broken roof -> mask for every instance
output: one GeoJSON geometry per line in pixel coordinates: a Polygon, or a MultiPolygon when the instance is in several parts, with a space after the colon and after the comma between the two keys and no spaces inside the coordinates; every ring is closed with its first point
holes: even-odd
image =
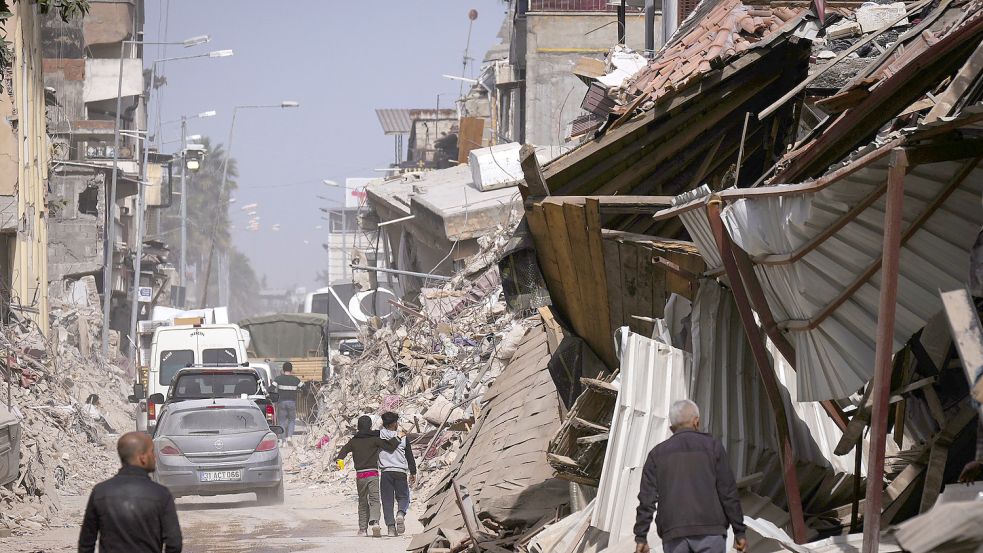
{"type": "Polygon", "coordinates": [[[772,38],[794,26],[798,17],[804,10],[799,8],[744,5],[740,0],[724,0],[718,3],[704,2],[699,12],[693,14],[688,32],[677,34],[677,39],[667,44],[649,64],[647,68],[640,72],[628,89],[629,94],[636,98],[632,105],[637,106],[648,100],[657,101],[673,91],[681,89],[690,81],[708,73],[714,68],[722,66],[732,58],[748,50],[765,44],[772,38]],[[698,16],[703,9],[708,10],[703,18],[698,16]]]}
{"type": "MultiPolygon", "coordinates": [[[[725,191],[716,196],[728,204],[721,214],[733,242],[749,254],[775,320],[794,343],[800,400],[821,400],[848,397],[872,377],[880,277],[886,183],[892,152],[907,147],[910,165],[904,178],[905,208],[894,352],[942,308],[937,290],[961,287],[968,277],[968,258],[983,220],[978,200],[983,192],[983,146],[971,140],[976,152],[950,147],[941,151],[934,144],[949,144],[948,138],[971,125],[983,114],[969,112],[962,119],[925,127],[879,147],[872,147],[822,179],[803,184],[725,191]]],[[[702,206],[710,196],[705,196],[662,213],[658,217],[685,214],[683,221],[706,259],[720,261],[702,206]]]]}

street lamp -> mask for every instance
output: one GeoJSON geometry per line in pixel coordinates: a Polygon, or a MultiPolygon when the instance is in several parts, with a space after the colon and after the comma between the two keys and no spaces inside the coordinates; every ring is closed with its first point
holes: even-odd
{"type": "MultiPolygon", "coordinates": [[[[229,163],[232,151],[232,144],[237,116],[238,110],[243,109],[276,109],[297,108],[300,106],[299,102],[290,100],[284,100],[277,104],[247,105],[242,105],[234,106],[232,119],[230,127],[229,136],[226,144],[226,148],[220,192],[220,198],[226,191],[229,163]]],[[[214,254],[214,235],[217,229],[219,218],[216,217],[213,227],[209,258],[206,270],[205,281],[205,286],[201,302],[202,308],[206,307],[209,284],[212,262],[214,254]]],[[[224,284],[220,283],[220,287],[219,296],[222,300],[224,284]]]]}
{"type": "Polygon", "coordinates": [[[187,119],[197,119],[210,118],[217,115],[216,110],[209,110],[190,115],[182,115],[180,118],[162,123],[161,126],[181,122],[181,149],[182,153],[180,217],[181,221],[181,231],[180,235],[181,251],[179,264],[180,284],[186,287],[186,261],[187,239],[187,204],[186,181],[188,168],[196,171],[197,167],[189,167],[186,152],[193,145],[188,143],[189,140],[200,140],[202,135],[187,135],[187,119]]]}
{"type": "MultiPolygon", "coordinates": [[[[138,343],[137,325],[139,306],[139,291],[142,268],[143,234],[145,201],[144,186],[147,180],[149,157],[149,147],[145,142],[143,151],[142,176],[137,188],[138,193],[136,205],[136,235],[133,288],[131,304],[130,336],[134,343],[138,343]]],[[[201,58],[228,57],[234,53],[230,50],[222,50],[209,53],[158,59],[152,63],[150,78],[151,87],[148,92],[147,105],[151,98],[158,65],[165,62],[201,58]]],[[[108,340],[110,303],[107,299],[104,309],[104,318],[103,339],[104,349],[108,354],[108,340]]],[[[113,194],[109,197],[115,202],[115,186],[117,170],[118,153],[114,150],[113,194]]],[[[107,267],[105,271],[106,275],[110,275],[111,269],[113,241],[110,241],[107,267]]],[[[111,279],[103,283],[110,285],[103,290],[111,301],[111,279]]],[[[133,347],[134,364],[138,364],[138,347],[133,347]]],[[[119,109],[122,97],[117,97],[117,122],[120,116],[119,109]]],[[[213,117],[216,112],[201,112],[199,116],[213,117]]],[[[111,234],[115,226],[111,224],[107,230],[107,235],[111,234]]],[[[201,37],[189,41],[193,44],[200,43],[201,37]]],[[[121,94],[122,71],[121,69],[119,85],[121,94]]],[[[114,140],[118,141],[119,133],[117,129],[114,140]]],[[[186,197],[182,195],[182,202],[186,197]]]]}
{"type": "MultiPolygon", "coordinates": [[[[186,47],[190,47],[209,42],[210,38],[206,35],[200,35],[178,42],[152,42],[137,40],[121,40],[115,117],[114,127],[113,169],[108,203],[114,203],[117,187],[117,178],[119,170],[119,150],[122,104],[122,82],[126,45],[178,45],[186,47]]],[[[107,204],[106,213],[106,232],[104,246],[104,263],[103,286],[104,301],[103,310],[102,346],[101,350],[104,358],[108,356],[109,323],[112,294],[112,266],[115,236],[115,227],[112,215],[113,209],[107,204]]]]}

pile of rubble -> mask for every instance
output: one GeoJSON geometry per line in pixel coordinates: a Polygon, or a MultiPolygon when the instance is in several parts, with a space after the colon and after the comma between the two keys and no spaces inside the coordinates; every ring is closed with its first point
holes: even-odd
{"type": "Polygon", "coordinates": [[[377,415],[391,410],[401,415],[401,430],[409,436],[420,470],[417,488],[427,488],[442,469],[455,462],[455,451],[475,422],[482,394],[510,360],[528,325],[506,309],[497,261],[513,229],[502,228],[494,235],[482,240],[482,251],[455,277],[440,288],[424,288],[415,305],[396,303],[397,314],[378,329],[365,329],[361,340],[365,351],[355,359],[335,351],[332,360],[334,375],[319,389],[317,413],[306,434],[305,442],[287,457],[285,470],[306,483],[325,483],[347,493],[351,467],[339,472],[334,470],[334,453],[353,435],[358,417],[364,414],[377,415]]]}
{"type": "Polygon", "coordinates": [[[0,334],[0,347],[4,351],[0,361],[0,400],[20,423],[21,458],[18,474],[14,481],[0,488],[0,535],[27,532],[62,523],[58,518],[59,496],[81,494],[117,470],[114,435],[131,429],[133,424],[126,397],[129,380],[124,362],[107,364],[98,351],[101,318],[98,296],[94,296],[94,281],[89,283],[80,281],[91,293],[74,294],[71,290],[51,299],[51,332],[46,338],[36,323],[25,318],[5,326],[0,334]]]}

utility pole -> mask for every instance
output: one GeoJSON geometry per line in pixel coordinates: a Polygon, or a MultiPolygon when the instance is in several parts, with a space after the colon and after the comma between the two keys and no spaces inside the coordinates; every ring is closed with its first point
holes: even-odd
{"type": "Polygon", "coordinates": [[[181,221],[180,234],[180,252],[179,269],[180,273],[179,282],[183,289],[180,306],[184,307],[186,303],[188,290],[187,281],[187,190],[186,182],[187,178],[187,146],[186,142],[187,138],[187,118],[182,115],[181,122],[181,182],[180,217],[181,221]]]}

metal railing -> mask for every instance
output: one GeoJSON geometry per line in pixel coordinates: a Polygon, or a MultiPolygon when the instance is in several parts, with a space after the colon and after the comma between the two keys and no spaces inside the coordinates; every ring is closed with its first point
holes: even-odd
{"type": "MultiPolygon", "coordinates": [[[[528,0],[528,12],[616,12],[618,8],[617,4],[608,0],[528,0]]],[[[634,7],[629,4],[626,8],[626,13],[638,13],[642,11],[639,7],[634,7]]]]}

